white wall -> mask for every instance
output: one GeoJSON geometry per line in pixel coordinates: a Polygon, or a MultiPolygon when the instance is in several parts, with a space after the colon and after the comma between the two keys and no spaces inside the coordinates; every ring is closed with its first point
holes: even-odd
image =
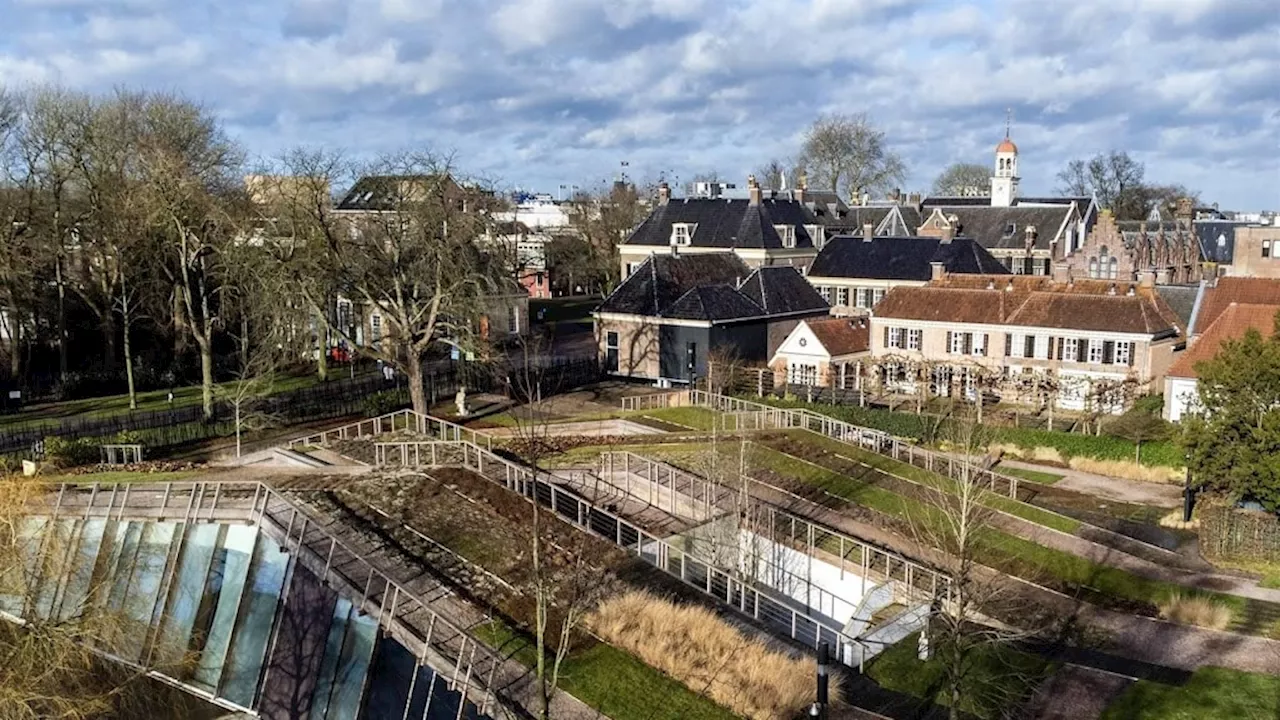
{"type": "Polygon", "coordinates": [[[1167,377],[1165,383],[1165,404],[1164,413],[1165,419],[1174,422],[1179,422],[1185,414],[1194,410],[1198,403],[1198,383],[1196,379],[1190,378],[1167,377]]]}

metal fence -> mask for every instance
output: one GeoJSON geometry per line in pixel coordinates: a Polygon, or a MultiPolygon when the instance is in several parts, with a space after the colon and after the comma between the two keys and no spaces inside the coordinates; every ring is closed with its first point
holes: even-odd
{"type": "Polygon", "coordinates": [[[822,525],[802,515],[786,510],[756,497],[760,489],[786,497],[789,505],[799,504],[817,513],[827,510],[815,503],[776,486],[745,476],[739,476],[740,487],[727,487],[723,484],[691,473],[669,464],[627,451],[614,451],[603,454],[600,459],[601,472],[607,477],[619,471],[640,476],[649,487],[637,487],[629,482],[622,486],[614,486],[641,501],[662,503],[663,493],[653,493],[653,488],[665,488],[671,498],[668,502],[674,511],[676,494],[683,494],[694,502],[707,505],[703,511],[710,515],[714,509],[733,511],[753,521],[754,529],[767,538],[780,538],[812,556],[819,550],[836,557],[841,574],[857,571],[864,580],[871,572],[886,580],[897,580],[904,599],[929,603],[938,598],[949,604],[951,596],[951,581],[945,574],[886,549],[822,525]],[[741,506],[743,489],[752,500],[750,509],[741,506]]]}
{"type": "Polygon", "coordinates": [[[404,409],[291,440],[287,446],[293,448],[304,446],[322,446],[337,440],[362,438],[397,432],[407,432],[447,442],[465,441],[491,450],[493,443],[492,437],[472,429],[408,409],[404,409]]]}
{"type": "Polygon", "coordinates": [[[553,511],[566,522],[611,542],[642,560],[790,639],[816,649],[824,641],[838,650],[837,655],[844,664],[861,669],[869,648],[859,640],[846,634],[835,622],[812,617],[793,606],[794,602],[762,591],[713,564],[700,560],[607,509],[595,506],[573,491],[563,487],[548,473],[535,474],[530,468],[519,465],[468,442],[454,442],[449,461],[442,461],[443,443],[437,442],[378,443],[383,466],[412,465],[432,453],[441,464],[460,465],[553,511]]]}

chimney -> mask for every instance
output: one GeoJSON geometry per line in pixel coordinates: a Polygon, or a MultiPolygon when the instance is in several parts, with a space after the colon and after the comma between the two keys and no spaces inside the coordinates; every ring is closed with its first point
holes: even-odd
{"type": "Polygon", "coordinates": [[[1027,225],[1025,228],[1025,234],[1024,243],[1027,250],[1031,250],[1034,246],[1037,235],[1036,229],[1034,225],[1027,225]]]}
{"type": "Polygon", "coordinates": [[[930,263],[931,271],[931,281],[937,281],[942,280],[946,273],[944,263],[939,261],[933,261],[930,263]]]}
{"type": "Polygon", "coordinates": [[[907,204],[912,207],[918,212],[922,205],[922,196],[919,192],[909,193],[907,200],[907,204]]]}
{"type": "Polygon", "coordinates": [[[900,205],[902,198],[901,190],[898,188],[894,188],[889,196],[890,201],[895,205],[900,205]]]}
{"type": "Polygon", "coordinates": [[[1142,288],[1153,288],[1156,284],[1156,274],[1154,270],[1144,270],[1139,273],[1138,286],[1142,288]]]}
{"type": "Polygon", "coordinates": [[[798,174],[796,181],[796,186],[792,194],[793,199],[798,203],[804,204],[805,198],[805,192],[807,189],[807,178],[805,173],[802,172],[798,174]]]}
{"type": "Polygon", "coordinates": [[[1065,262],[1058,262],[1053,265],[1052,273],[1052,279],[1054,283],[1070,283],[1071,279],[1071,272],[1070,265],[1065,262]]]}
{"type": "Polygon", "coordinates": [[[754,174],[748,176],[747,182],[748,186],[749,201],[749,205],[756,206],[761,205],[761,189],[754,174]]]}
{"type": "Polygon", "coordinates": [[[863,224],[863,242],[872,242],[874,235],[874,224],[869,222],[863,224]]]}
{"type": "Polygon", "coordinates": [[[669,203],[671,195],[668,183],[664,181],[659,184],[658,191],[658,201],[659,205],[666,205],[669,203]]]}
{"type": "Polygon", "coordinates": [[[1176,202],[1176,207],[1175,216],[1179,219],[1192,219],[1194,214],[1194,208],[1193,199],[1186,197],[1180,197],[1176,202]]]}

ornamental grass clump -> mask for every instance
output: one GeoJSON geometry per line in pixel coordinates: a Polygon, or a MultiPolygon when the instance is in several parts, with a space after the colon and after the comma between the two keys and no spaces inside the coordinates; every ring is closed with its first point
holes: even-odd
{"type": "MultiPolygon", "coordinates": [[[[712,612],[700,606],[679,604],[637,591],[613,597],[601,603],[588,619],[588,626],[605,641],[629,652],[643,661],[742,716],[754,720],[771,720],[794,717],[805,709],[812,700],[813,662],[771,649],[765,642],[745,634],[712,612]]],[[[832,679],[833,695],[838,689],[838,679],[832,679]]]]}

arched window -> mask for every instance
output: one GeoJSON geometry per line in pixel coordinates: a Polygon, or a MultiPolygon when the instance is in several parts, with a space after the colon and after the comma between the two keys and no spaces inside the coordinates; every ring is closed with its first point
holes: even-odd
{"type": "Polygon", "coordinates": [[[1112,257],[1109,262],[1108,273],[1108,279],[1117,279],[1118,275],[1118,258],[1112,257]]]}
{"type": "Polygon", "coordinates": [[[1097,279],[1099,276],[1099,265],[1097,257],[1090,257],[1089,262],[1088,275],[1090,279],[1097,279]]]}

